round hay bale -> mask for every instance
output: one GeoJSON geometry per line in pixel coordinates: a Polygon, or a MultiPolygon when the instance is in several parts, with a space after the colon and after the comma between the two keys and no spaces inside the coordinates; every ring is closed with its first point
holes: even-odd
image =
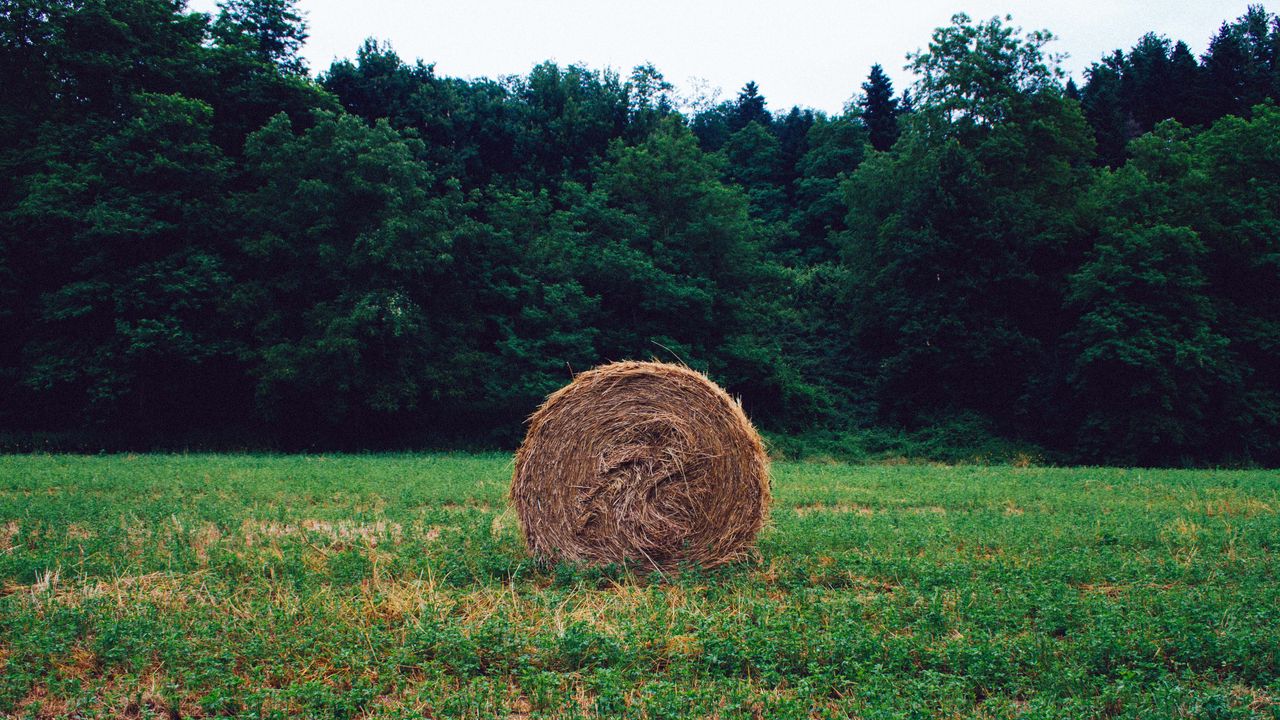
{"type": "Polygon", "coordinates": [[[548,397],[530,418],[528,432],[516,455],[511,494],[530,552],[547,561],[563,560],[598,565],[614,563],[662,569],[687,562],[711,568],[746,555],[765,520],[770,496],[767,455],[760,437],[737,402],[703,374],[682,366],[655,362],[618,362],[577,375],[571,383],[548,397]]]}

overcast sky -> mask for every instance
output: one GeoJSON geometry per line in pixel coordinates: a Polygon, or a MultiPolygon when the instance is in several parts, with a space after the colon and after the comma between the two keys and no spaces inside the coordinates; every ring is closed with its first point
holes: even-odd
{"type": "MultiPolygon", "coordinates": [[[[774,0],[651,0],[641,3],[612,0],[474,0],[447,3],[422,0],[300,0],[311,34],[304,54],[313,72],[325,70],[335,58],[351,57],[367,36],[389,41],[404,60],[434,63],[439,74],[472,78],[522,74],[547,58],[565,64],[580,62],[596,69],[614,68],[624,75],[635,65],[650,61],[681,91],[688,93],[701,78],[730,99],[747,80],[755,80],[774,111],[797,104],[837,113],[858,89],[873,62],[884,65],[899,91],[912,80],[904,69],[906,53],[925,47],[934,28],[948,23],[952,14],[963,11],[976,18],[1013,14],[1013,24],[1026,29],[1049,29],[1060,38],[1050,48],[1070,55],[1063,67],[1079,80],[1085,67],[1113,49],[1130,47],[1148,30],[1186,41],[1198,56],[1223,21],[1241,16],[1251,0],[1110,0],[1101,3],[1055,0],[908,0],[871,2],[828,0],[789,3],[774,0]]],[[[215,11],[217,0],[189,0],[193,11],[215,11]]]]}

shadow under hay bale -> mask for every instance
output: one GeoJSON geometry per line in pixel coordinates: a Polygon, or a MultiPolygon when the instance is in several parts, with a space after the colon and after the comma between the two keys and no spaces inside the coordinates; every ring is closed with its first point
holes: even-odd
{"type": "Polygon", "coordinates": [[[534,555],[550,562],[561,560],[600,565],[622,562],[636,567],[665,569],[685,562],[711,568],[746,555],[765,520],[770,497],[768,459],[760,437],[737,402],[705,376],[686,367],[656,362],[621,362],[602,366],[576,376],[572,383],[552,394],[530,418],[527,436],[517,452],[511,492],[527,544],[534,555]]]}

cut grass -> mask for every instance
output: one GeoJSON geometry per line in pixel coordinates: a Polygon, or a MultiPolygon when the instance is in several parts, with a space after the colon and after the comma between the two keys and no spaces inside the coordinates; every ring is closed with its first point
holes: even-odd
{"type": "Polygon", "coordinates": [[[712,572],[684,571],[646,578],[621,571],[538,566],[527,557],[505,497],[511,466],[506,455],[274,456],[0,456],[0,714],[17,717],[645,717],[1280,717],[1280,480],[1274,472],[776,464],[773,522],[761,537],[758,560],[712,572]]]}

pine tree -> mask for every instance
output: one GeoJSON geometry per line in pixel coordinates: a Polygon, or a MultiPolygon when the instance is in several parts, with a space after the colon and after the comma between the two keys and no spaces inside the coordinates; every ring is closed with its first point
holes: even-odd
{"type": "Polygon", "coordinates": [[[1247,116],[1253,107],[1269,97],[1276,97],[1277,88],[1277,44],[1280,39],[1280,18],[1270,14],[1260,5],[1251,5],[1245,14],[1232,23],[1224,23],[1212,41],[1203,61],[1209,79],[1213,114],[1212,120],[1227,114],[1247,116]]]}
{"type": "Polygon", "coordinates": [[[1097,145],[1096,160],[1098,164],[1114,167],[1121,165],[1126,157],[1125,148],[1128,142],[1135,134],[1126,106],[1122,99],[1121,84],[1127,61],[1122,52],[1117,49],[1113,54],[1094,64],[1086,72],[1086,83],[1082,93],[1081,105],[1089,124],[1093,130],[1097,145]]]}
{"type": "Polygon", "coordinates": [[[767,110],[765,97],[760,94],[757,84],[753,80],[744,86],[731,110],[728,120],[730,134],[737,132],[753,121],[767,128],[771,126],[773,120],[771,113],[767,110]]]}
{"type": "Polygon", "coordinates": [[[1129,53],[1122,73],[1121,84],[1122,101],[1137,124],[1139,133],[1149,132],[1158,122],[1173,116],[1174,89],[1171,85],[1170,41],[1151,32],[1142,37],[1129,53]]]}
{"type": "Polygon", "coordinates": [[[1169,85],[1171,89],[1173,117],[1185,125],[1201,125],[1211,121],[1204,103],[1205,91],[1202,68],[1185,42],[1178,40],[1170,54],[1169,85]]]}
{"type": "Polygon", "coordinates": [[[899,101],[895,98],[891,80],[884,72],[881,65],[875,63],[872,67],[867,81],[862,84],[863,95],[859,98],[858,103],[862,110],[862,117],[869,130],[871,144],[876,150],[885,151],[892,147],[899,134],[898,117],[902,112],[899,106],[899,101]]]}

